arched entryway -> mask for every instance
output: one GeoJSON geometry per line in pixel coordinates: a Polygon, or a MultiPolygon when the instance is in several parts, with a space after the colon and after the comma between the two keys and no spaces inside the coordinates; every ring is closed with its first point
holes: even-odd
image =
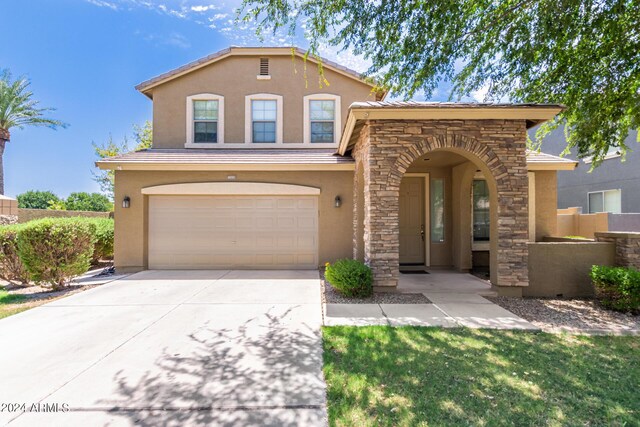
{"type": "MultiPolygon", "coordinates": [[[[408,171],[431,153],[446,152],[464,159],[471,165],[470,171],[479,171],[486,180],[491,198],[491,259],[492,283],[499,286],[527,286],[528,190],[526,159],[525,155],[526,127],[516,122],[506,126],[504,121],[476,121],[460,122],[407,120],[403,121],[377,120],[368,124],[353,152],[356,163],[355,193],[362,187],[362,197],[355,197],[355,213],[362,212],[362,253],[356,253],[373,269],[376,286],[397,286],[400,258],[400,187],[408,171]],[[362,177],[362,184],[357,178],[362,177]]],[[[449,194],[452,199],[467,197],[467,190],[450,188],[449,194]]],[[[451,238],[457,239],[458,260],[462,259],[462,239],[459,235],[451,238]]],[[[354,241],[361,238],[354,226],[354,241]]],[[[462,265],[459,261],[451,264],[462,265]]]]}
{"type": "Polygon", "coordinates": [[[462,272],[469,272],[475,268],[482,273],[489,272],[491,244],[497,238],[490,239],[490,231],[497,228],[495,185],[493,177],[482,172],[480,162],[472,156],[460,154],[452,149],[435,149],[415,159],[407,169],[401,180],[399,190],[399,263],[401,272],[418,272],[427,269],[450,269],[462,272]]]}

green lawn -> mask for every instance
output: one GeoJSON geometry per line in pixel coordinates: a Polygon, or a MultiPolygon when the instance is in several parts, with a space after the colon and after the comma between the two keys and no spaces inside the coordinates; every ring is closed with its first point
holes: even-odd
{"type": "Polygon", "coordinates": [[[19,304],[24,300],[24,296],[20,295],[14,295],[10,294],[6,291],[0,287],[0,319],[7,317],[11,315],[16,314],[29,308],[31,308],[30,306],[19,304]]]}
{"type": "Polygon", "coordinates": [[[640,337],[591,337],[522,332],[458,329],[369,327],[324,327],[324,372],[328,387],[329,424],[341,426],[412,426],[416,425],[531,426],[640,426],[640,337]]]}

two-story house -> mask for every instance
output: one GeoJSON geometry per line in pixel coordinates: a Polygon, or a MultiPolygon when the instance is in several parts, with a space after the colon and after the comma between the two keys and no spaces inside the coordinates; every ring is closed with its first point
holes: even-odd
{"type": "Polygon", "coordinates": [[[153,101],[153,148],[97,162],[100,168],[115,170],[115,265],[120,272],[148,269],[315,269],[328,261],[356,257],[372,267],[376,286],[397,286],[400,264],[469,270],[475,262],[490,264],[492,282],[503,294],[520,294],[527,281],[527,242],[556,232],[556,171],[574,169],[574,161],[543,154],[529,154],[526,150],[526,130],[555,116],[562,107],[549,105],[386,102],[384,93],[354,71],[323,59],[324,76],[319,75],[316,59],[304,60],[304,50],[287,48],[229,48],[139,84],[136,88],[153,101]]]}

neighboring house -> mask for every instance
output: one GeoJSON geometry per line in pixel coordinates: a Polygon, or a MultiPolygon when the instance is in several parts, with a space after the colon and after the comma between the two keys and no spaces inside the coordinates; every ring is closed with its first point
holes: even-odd
{"type": "Polygon", "coordinates": [[[115,169],[115,262],[117,270],[250,268],[257,269],[312,269],[340,258],[359,258],[371,266],[377,286],[397,286],[400,263],[469,271],[484,253],[491,268],[491,280],[503,294],[520,294],[527,281],[528,242],[556,233],[556,171],[574,169],[575,162],[554,156],[526,153],[526,130],[553,117],[562,109],[555,105],[482,104],[383,102],[385,95],[357,73],[332,62],[322,60],[327,84],[321,84],[314,58],[304,63],[302,50],[286,48],[229,48],[144,82],[136,88],[153,101],[153,148],[97,162],[100,169],[115,169]]]}
{"type": "MultiPolygon", "coordinates": [[[[625,142],[630,149],[626,155],[624,163],[620,154],[615,148],[611,148],[604,161],[592,171],[590,158],[578,159],[574,150],[565,157],[578,161],[578,166],[575,172],[558,172],[558,208],[581,207],[583,213],[611,212],[616,214],[625,213],[640,213],[640,152],[637,141],[637,131],[633,131],[627,137],[625,142]]],[[[560,155],[567,145],[564,133],[564,129],[560,128],[551,133],[542,143],[542,150],[551,154],[560,155]]]]}

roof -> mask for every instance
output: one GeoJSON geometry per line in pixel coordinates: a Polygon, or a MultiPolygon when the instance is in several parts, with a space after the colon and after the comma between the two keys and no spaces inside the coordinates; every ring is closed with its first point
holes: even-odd
{"type": "Polygon", "coordinates": [[[173,169],[184,170],[200,169],[209,170],[324,170],[353,170],[353,158],[335,155],[334,149],[288,149],[284,148],[272,149],[252,149],[238,148],[236,149],[210,149],[206,150],[190,149],[148,149],[129,153],[95,162],[100,169],[137,170],[141,169],[150,170],[169,170],[173,169]]]}
{"type": "Polygon", "coordinates": [[[338,152],[343,155],[354,145],[359,133],[359,124],[371,120],[524,120],[528,129],[551,119],[563,110],[564,106],[557,104],[501,103],[443,102],[387,101],[370,101],[366,102],[355,102],[350,106],[344,131],[341,138],[338,152]]]}
{"type": "MultiPolygon", "coordinates": [[[[101,160],[96,163],[101,169],[136,170],[288,170],[352,170],[354,166],[354,159],[349,156],[339,156],[331,149],[212,149],[206,150],[184,149],[147,149],[101,160]]],[[[549,154],[527,150],[527,163],[530,170],[542,170],[573,169],[577,166],[577,162],[549,154]]]]}
{"type": "Polygon", "coordinates": [[[492,109],[527,108],[554,108],[552,109],[563,108],[558,104],[519,103],[489,103],[467,102],[433,102],[411,101],[372,101],[354,102],[349,108],[356,109],[423,109],[427,108],[442,109],[467,109],[472,108],[481,109],[488,108],[492,109]]]}
{"type": "Polygon", "coordinates": [[[578,166],[578,162],[573,160],[537,151],[527,150],[527,163],[530,170],[542,170],[546,169],[559,170],[573,170],[578,166]]]}
{"type": "MultiPolygon", "coordinates": [[[[147,92],[154,87],[211,64],[230,56],[282,55],[296,55],[303,58],[308,53],[306,50],[296,47],[229,47],[164,73],[138,84],[135,88],[139,91],[148,95],[147,92]]],[[[372,87],[376,86],[374,82],[366,78],[363,74],[322,57],[309,55],[307,59],[315,63],[321,62],[323,67],[327,68],[357,80],[372,87]]],[[[380,95],[381,100],[386,93],[380,95]]]]}

